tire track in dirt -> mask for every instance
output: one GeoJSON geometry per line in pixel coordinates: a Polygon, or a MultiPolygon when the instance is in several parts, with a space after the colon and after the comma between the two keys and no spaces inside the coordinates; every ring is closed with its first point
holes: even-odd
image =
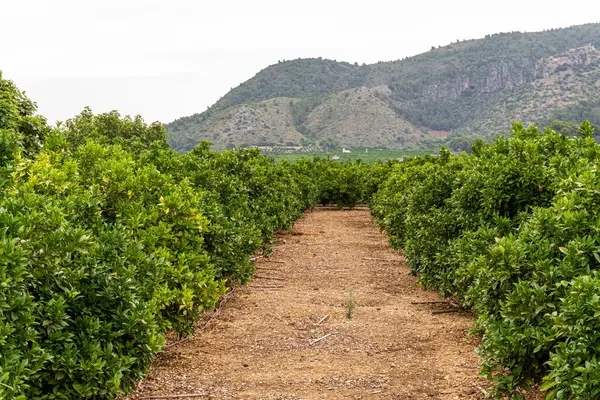
{"type": "Polygon", "coordinates": [[[483,398],[480,387],[485,384],[477,375],[479,358],[473,353],[477,341],[468,333],[473,317],[466,313],[431,314],[449,307],[444,304],[416,304],[412,303],[442,300],[436,293],[421,290],[400,255],[389,248],[384,234],[379,233],[367,209],[341,210],[319,208],[304,215],[290,232],[279,235],[271,257],[256,259],[257,276],[248,286],[236,289],[207,328],[185,342],[171,347],[159,356],[131,399],[164,398],[168,395],[197,395],[201,398],[226,399],[467,399],[483,398]]]}

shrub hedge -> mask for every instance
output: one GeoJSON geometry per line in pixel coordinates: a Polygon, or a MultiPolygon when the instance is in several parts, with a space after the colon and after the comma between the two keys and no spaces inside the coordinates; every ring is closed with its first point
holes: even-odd
{"type": "MultiPolygon", "coordinates": [[[[352,206],[368,197],[367,190],[375,191],[368,167],[358,164],[337,164],[329,160],[303,160],[294,164],[276,163],[254,150],[215,152],[204,142],[185,155],[170,150],[162,124],[145,124],[141,118],[122,117],[116,112],[95,115],[88,109],[55,128],[49,128],[43,118],[34,115],[36,107],[11,82],[0,78],[0,282],[0,399],[109,399],[129,392],[164,344],[164,333],[172,329],[184,335],[193,331],[195,321],[225,293],[228,281],[246,282],[255,271],[250,259],[257,250],[269,251],[275,231],[289,229],[304,210],[320,202],[352,206]],[[356,194],[348,184],[362,188],[356,194]]],[[[379,175],[388,168],[381,165],[379,175]]]]}
{"type": "Polygon", "coordinates": [[[588,121],[580,126],[581,138],[568,138],[549,129],[542,134],[535,128],[514,124],[511,139],[499,138],[492,144],[477,143],[473,148],[473,154],[454,156],[443,150],[438,157],[421,157],[395,166],[388,179],[374,196],[372,210],[381,227],[389,232],[392,245],[404,249],[410,266],[425,286],[437,288],[442,294],[455,297],[474,310],[477,317],[477,329],[483,338],[479,351],[484,358],[483,371],[495,384],[494,393],[522,398],[522,392],[537,382],[548,392],[548,398],[567,399],[596,399],[600,393],[597,359],[600,354],[599,308],[600,228],[600,146],[592,139],[593,129],[588,121]]]}

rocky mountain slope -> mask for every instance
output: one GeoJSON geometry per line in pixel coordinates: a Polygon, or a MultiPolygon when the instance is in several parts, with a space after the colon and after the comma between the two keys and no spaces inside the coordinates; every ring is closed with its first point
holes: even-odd
{"type": "Polygon", "coordinates": [[[179,151],[187,151],[201,140],[212,140],[217,148],[259,145],[284,145],[318,143],[349,147],[382,147],[394,149],[414,148],[441,137],[466,135],[489,136],[506,130],[515,118],[527,123],[544,123],[565,110],[582,109],[578,104],[594,102],[600,97],[600,24],[588,24],[568,28],[532,33],[505,33],[489,35],[482,39],[453,43],[407,59],[368,65],[359,65],[320,59],[303,59],[281,62],[262,70],[253,78],[229,92],[206,112],[179,119],[167,125],[172,146],[179,151]]]}
{"type": "MultiPolygon", "coordinates": [[[[470,121],[452,134],[455,135],[492,135],[500,131],[506,131],[510,129],[511,121],[518,120],[527,125],[532,124],[549,124],[554,118],[559,118],[556,114],[583,101],[600,99],[600,51],[593,46],[588,45],[575,49],[571,49],[564,53],[554,57],[543,58],[537,62],[533,80],[523,85],[487,110],[483,115],[470,121]]],[[[592,115],[582,115],[582,119],[593,119],[592,115]]]]}
{"type": "Polygon", "coordinates": [[[332,147],[375,147],[397,149],[414,147],[426,135],[423,130],[398,117],[390,106],[385,96],[375,89],[368,88],[363,86],[328,95],[322,98],[305,100],[285,97],[280,97],[262,101],[236,105],[204,114],[198,123],[193,125],[193,136],[188,140],[191,146],[195,145],[198,139],[212,141],[217,149],[254,145],[261,146],[291,146],[318,143],[332,147]]]}

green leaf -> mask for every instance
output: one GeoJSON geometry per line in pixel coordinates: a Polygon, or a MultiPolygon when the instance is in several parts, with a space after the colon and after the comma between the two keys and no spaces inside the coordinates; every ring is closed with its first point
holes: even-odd
{"type": "Polygon", "coordinates": [[[555,386],[556,384],[556,382],[554,381],[548,381],[550,380],[546,381],[541,385],[540,384],[540,389],[541,391],[545,391],[555,386]]]}
{"type": "Polygon", "coordinates": [[[524,398],[521,393],[517,392],[516,391],[513,395],[513,399],[518,400],[524,400],[524,398]]]}

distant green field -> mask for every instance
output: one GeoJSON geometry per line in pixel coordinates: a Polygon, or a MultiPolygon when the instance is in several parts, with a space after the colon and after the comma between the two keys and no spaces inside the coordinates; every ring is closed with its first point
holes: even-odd
{"type": "Polygon", "coordinates": [[[366,163],[374,163],[380,161],[385,161],[389,159],[395,159],[405,157],[417,156],[431,153],[434,151],[428,150],[382,150],[370,149],[367,153],[363,151],[352,151],[352,153],[345,153],[333,151],[329,152],[322,151],[318,152],[294,153],[266,153],[266,155],[273,158],[278,161],[281,160],[286,160],[290,162],[294,162],[300,159],[305,158],[318,157],[329,158],[335,155],[339,156],[339,161],[355,161],[360,160],[366,163]]]}

